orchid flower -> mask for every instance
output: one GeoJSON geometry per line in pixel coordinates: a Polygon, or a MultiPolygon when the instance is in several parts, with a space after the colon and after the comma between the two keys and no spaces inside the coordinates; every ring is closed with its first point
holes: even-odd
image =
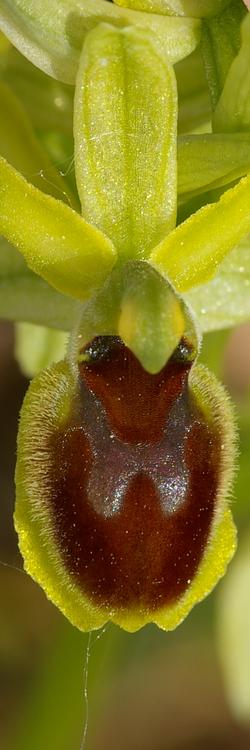
{"type": "MultiPolygon", "coordinates": [[[[30,2],[19,0],[0,11],[1,29],[33,63],[57,79],[74,85],[74,146],[75,174],[81,208],[60,174],[51,179],[69,205],[26,179],[36,162],[43,159],[22,111],[6,88],[5,120],[12,105],[17,110],[27,145],[22,164],[18,163],[18,148],[8,161],[6,151],[0,159],[0,230],[3,236],[2,269],[13,292],[11,305],[7,294],[1,304],[7,316],[71,331],[66,359],[39,373],[30,386],[21,412],[16,477],[17,496],[15,522],[25,567],[67,617],[82,630],[97,628],[110,619],[131,632],[152,620],[165,630],[173,629],[212,588],[224,573],[235,549],[236,535],[229,504],[235,462],[236,444],[233,410],[223,387],[197,362],[202,332],[249,317],[249,255],[247,235],[250,231],[250,138],[248,132],[184,135],[177,139],[177,91],[174,65],[198,46],[202,24],[198,19],[171,15],[202,4],[191,2],[130,2],[127,10],[101,0],[86,3],[30,2]],[[189,207],[198,200],[202,206],[193,211],[189,207]]],[[[226,3],[210,2],[209,13],[225,7],[226,3]]],[[[246,18],[239,56],[245,53],[246,18]]],[[[9,129],[6,125],[4,142],[8,144],[9,129]]],[[[20,131],[12,136],[17,147],[20,131]]]]}

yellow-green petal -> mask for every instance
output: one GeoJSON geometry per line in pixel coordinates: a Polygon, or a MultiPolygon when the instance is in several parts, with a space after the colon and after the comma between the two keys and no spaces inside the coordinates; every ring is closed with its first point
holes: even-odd
{"type": "Polygon", "coordinates": [[[59,291],[77,298],[82,299],[90,294],[103,283],[106,276],[111,269],[116,259],[116,252],[111,242],[100,232],[85,222],[84,219],[63,203],[43,193],[31,185],[14,169],[4,159],[0,158],[0,232],[22,253],[30,268],[40,275],[59,291]]]}
{"type": "Polygon", "coordinates": [[[179,292],[185,291],[197,285],[205,283],[214,276],[219,265],[228,254],[247,234],[250,230],[250,175],[244,178],[234,187],[225,192],[217,203],[206,205],[181,224],[154,249],[150,257],[150,262],[161,271],[166,273],[179,292]]]}
{"type": "Polygon", "coordinates": [[[173,64],[191,53],[200,41],[200,21],[192,18],[163,18],[158,16],[126,9],[119,8],[106,0],[59,0],[24,0],[8,0],[8,4],[1,5],[0,14],[0,27],[13,44],[32,62],[51,76],[66,83],[74,84],[81,50],[87,32],[101,22],[109,22],[119,27],[134,26],[152,31],[156,47],[166,54],[169,63],[173,64]]]}
{"type": "Polygon", "coordinates": [[[153,247],[175,226],[176,214],[176,155],[177,99],[175,76],[173,70],[166,62],[165,57],[155,50],[150,34],[133,28],[119,30],[107,25],[101,25],[87,36],[83,49],[77,79],[75,99],[75,163],[77,183],[84,217],[110,237],[122,257],[146,258],[153,247]]]}

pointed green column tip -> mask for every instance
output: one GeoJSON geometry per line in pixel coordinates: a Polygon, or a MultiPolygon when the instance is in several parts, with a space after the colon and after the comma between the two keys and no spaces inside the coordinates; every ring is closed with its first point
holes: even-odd
{"type": "Polygon", "coordinates": [[[167,363],[183,338],[192,352],[192,360],[196,357],[199,347],[199,335],[191,311],[180,296],[176,293],[167,279],[156,271],[149,263],[141,261],[131,261],[124,265],[116,267],[96,295],[83,306],[81,318],[71,339],[69,354],[71,365],[78,361],[78,353],[93,339],[97,336],[107,335],[120,337],[126,345],[139,361],[144,369],[151,374],[158,373],[167,363]]]}

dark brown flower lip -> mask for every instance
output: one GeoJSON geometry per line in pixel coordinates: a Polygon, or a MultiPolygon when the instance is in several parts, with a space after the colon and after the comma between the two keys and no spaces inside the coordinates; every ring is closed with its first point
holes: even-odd
{"type": "Polygon", "coordinates": [[[174,603],[186,590],[195,575],[203,555],[212,524],[220,464],[220,437],[213,426],[207,424],[188,387],[188,376],[191,365],[185,342],[158,375],[152,376],[145,372],[134,356],[116,336],[95,340],[87,348],[88,361],[79,364],[80,385],[69,423],[54,435],[51,446],[53,457],[51,475],[51,508],[54,520],[54,531],[66,568],[91,600],[98,605],[117,609],[139,607],[141,611],[153,611],[161,606],[174,603]]]}

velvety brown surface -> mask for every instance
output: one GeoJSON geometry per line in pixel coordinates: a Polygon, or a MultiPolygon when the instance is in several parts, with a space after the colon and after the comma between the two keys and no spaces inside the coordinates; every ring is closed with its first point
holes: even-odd
{"type": "Polygon", "coordinates": [[[52,501],[56,535],[66,567],[93,600],[109,607],[139,606],[143,610],[154,609],[174,601],[186,590],[196,571],[204,550],[212,520],[220,459],[220,440],[208,426],[188,390],[187,381],[190,363],[184,341],[163,370],[157,375],[147,374],[129,350],[115,337],[97,338],[88,349],[89,361],[79,365],[80,383],[70,422],[53,440],[52,501]]]}

